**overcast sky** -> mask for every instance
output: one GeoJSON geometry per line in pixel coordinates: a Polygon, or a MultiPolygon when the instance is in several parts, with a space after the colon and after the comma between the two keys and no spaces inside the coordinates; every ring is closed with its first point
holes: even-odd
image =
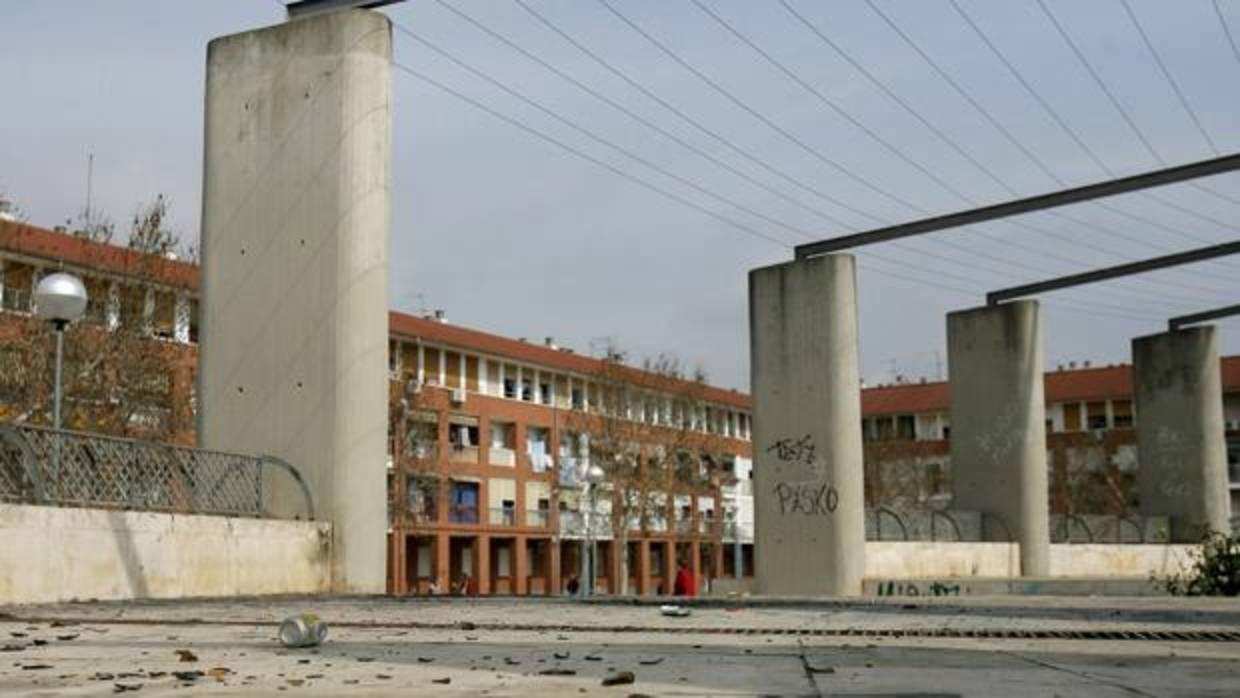
{"type": "MultiPolygon", "coordinates": [[[[452,322],[537,342],[547,335],[584,353],[610,336],[637,357],[670,351],[727,387],[748,389],[747,270],[791,258],[790,244],[1054,189],[1240,150],[1240,56],[1223,29],[1240,39],[1240,0],[1128,1],[1172,85],[1119,0],[1044,2],[1090,66],[1088,70],[1035,0],[958,0],[963,16],[946,0],[843,0],[839,2],[700,0],[715,18],[688,0],[610,0],[616,14],[597,0],[524,0],[547,24],[512,0],[453,2],[414,0],[385,9],[399,25],[477,72],[472,72],[398,29],[395,61],[658,190],[661,194],[539,138],[401,70],[394,71],[392,303],[399,310],[445,309],[452,322]],[[621,107],[608,105],[470,23],[470,18],[621,107]],[[571,38],[620,73],[610,71],[564,38],[571,38]]],[[[0,191],[21,205],[30,222],[50,227],[76,215],[84,204],[87,155],[94,153],[94,204],[120,223],[158,192],[172,197],[175,230],[191,239],[199,230],[205,45],[213,37],[282,21],[277,0],[63,2],[56,0],[3,0],[0,14],[0,191]]],[[[980,303],[986,290],[1238,237],[1240,174],[1155,191],[858,251],[862,372],[869,384],[946,372],[944,313],[980,303]]],[[[1238,302],[1240,261],[1232,259],[1046,296],[1046,363],[1129,361],[1131,337],[1161,330],[1167,317],[1238,302]]],[[[1222,352],[1240,353],[1240,319],[1220,323],[1222,352]]]]}

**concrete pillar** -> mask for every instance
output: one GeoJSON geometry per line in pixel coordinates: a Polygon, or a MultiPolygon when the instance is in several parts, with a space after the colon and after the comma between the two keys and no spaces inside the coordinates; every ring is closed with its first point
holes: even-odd
{"type": "Polygon", "coordinates": [[[1220,369],[1215,328],[1209,324],[1133,339],[1134,387],[1139,462],[1138,481],[1142,514],[1170,517],[1171,543],[1197,543],[1209,531],[1228,532],[1230,511],[1220,369]]]}
{"type": "MultiPolygon", "coordinates": [[[[388,276],[391,27],[385,15],[364,11],[336,12],[212,40],[207,57],[202,252],[202,333],[200,349],[200,444],[206,448],[279,456],[298,469],[314,494],[318,518],[332,523],[332,591],[371,594],[384,590],[385,442],[387,427],[388,276]]],[[[269,510],[280,513],[303,512],[300,492],[286,476],[273,470],[264,485],[269,510]]]]}
{"type": "Polygon", "coordinates": [[[756,587],[759,594],[792,595],[860,595],[864,567],[865,540],[862,448],[854,257],[847,255],[828,255],[751,270],[749,280],[750,331],[753,420],[756,587]]]}
{"type": "Polygon", "coordinates": [[[547,545],[548,554],[547,557],[547,568],[546,575],[547,583],[546,594],[551,595],[558,595],[562,589],[561,568],[561,541],[557,538],[552,538],[547,545]]]}
{"type": "Polygon", "coordinates": [[[637,544],[637,571],[635,576],[637,583],[636,595],[649,595],[653,590],[651,581],[650,558],[650,541],[643,537],[637,544]]]}
{"type": "Polygon", "coordinates": [[[527,538],[523,536],[518,536],[514,539],[513,546],[512,573],[514,578],[513,593],[519,595],[528,595],[528,559],[527,538]]]}
{"type": "Polygon", "coordinates": [[[1038,301],[1025,300],[949,313],[947,320],[951,406],[951,454],[954,509],[978,511],[1003,523],[982,526],[990,539],[1006,539],[1009,535],[1019,542],[1022,576],[1044,576],[1049,574],[1049,524],[1042,338],[1038,301]]]}
{"type": "Polygon", "coordinates": [[[703,568],[701,556],[701,543],[697,540],[690,542],[690,565],[689,569],[692,577],[694,588],[694,595],[698,595],[703,587],[702,570],[703,568]]]}
{"type": "Polygon", "coordinates": [[[674,580],[678,569],[677,550],[677,540],[674,533],[665,538],[663,549],[663,569],[662,582],[664,595],[674,595],[674,580]]]}
{"type": "Polygon", "coordinates": [[[491,594],[491,560],[490,537],[486,535],[479,535],[475,540],[474,552],[475,550],[474,565],[477,593],[484,596],[491,594]]]}
{"type": "Polygon", "coordinates": [[[433,548],[435,557],[433,572],[437,585],[442,593],[450,593],[452,589],[452,579],[450,573],[451,562],[450,557],[450,543],[451,539],[449,533],[440,533],[436,536],[433,548]]]}

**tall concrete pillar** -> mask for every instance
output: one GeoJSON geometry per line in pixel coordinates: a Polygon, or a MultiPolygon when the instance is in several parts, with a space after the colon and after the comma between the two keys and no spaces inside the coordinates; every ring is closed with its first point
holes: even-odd
{"type": "MultiPolygon", "coordinates": [[[[206,448],[275,455],[299,469],[314,495],[318,518],[331,522],[332,589],[337,592],[376,593],[384,591],[385,465],[387,418],[388,272],[391,28],[387,18],[377,13],[349,10],[215,39],[209,44],[207,60],[202,248],[202,334],[200,350],[200,444],[206,448]]],[[[265,481],[266,507],[278,513],[302,512],[301,495],[284,474],[273,472],[265,481]]]]}
{"type": "Polygon", "coordinates": [[[854,257],[833,254],[751,270],[749,280],[750,332],[753,418],[756,585],[758,593],[772,595],[860,595],[864,567],[865,540],[863,474],[854,257]]]}
{"type": "Polygon", "coordinates": [[[1220,368],[1214,327],[1206,325],[1133,339],[1134,379],[1139,466],[1138,481],[1142,514],[1169,516],[1172,543],[1197,543],[1208,531],[1228,532],[1230,511],[1220,368]]]}
{"type": "Polygon", "coordinates": [[[1013,537],[1020,545],[1021,574],[1027,576],[1049,575],[1049,524],[1042,336],[1038,301],[1024,300],[949,313],[947,320],[951,413],[950,449],[954,508],[981,512],[988,519],[982,529],[989,540],[1013,537]]]}

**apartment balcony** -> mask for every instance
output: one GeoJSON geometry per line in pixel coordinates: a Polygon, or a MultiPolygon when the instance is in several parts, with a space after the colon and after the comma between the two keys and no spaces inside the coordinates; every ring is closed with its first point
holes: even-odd
{"type": "Polygon", "coordinates": [[[450,523],[465,524],[477,524],[479,521],[478,509],[476,507],[458,506],[449,508],[448,517],[450,523]]]}
{"type": "Polygon", "coordinates": [[[550,512],[546,510],[526,510],[526,526],[534,528],[547,528],[550,524],[550,512]]]}
{"type": "Polygon", "coordinates": [[[514,467],[516,463],[516,455],[515,450],[505,447],[493,447],[488,450],[488,460],[491,465],[499,466],[514,467]]]}
{"type": "Polygon", "coordinates": [[[531,453],[526,455],[532,472],[539,473],[547,472],[553,468],[553,460],[549,453],[531,453]]]}
{"type": "Polygon", "coordinates": [[[407,512],[405,516],[407,523],[414,525],[431,525],[437,522],[438,519],[436,510],[430,509],[415,509],[407,512]]]}
{"type": "Polygon", "coordinates": [[[475,446],[462,446],[454,444],[452,446],[449,461],[459,463],[477,464],[479,461],[479,448],[475,446]]]}
{"type": "Polygon", "coordinates": [[[11,312],[30,313],[32,308],[32,297],[30,291],[21,289],[5,287],[0,295],[0,309],[11,312]]]}
{"type": "Polygon", "coordinates": [[[491,508],[489,511],[489,524],[497,526],[514,526],[516,517],[514,509],[505,507],[506,508],[491,508]]]}

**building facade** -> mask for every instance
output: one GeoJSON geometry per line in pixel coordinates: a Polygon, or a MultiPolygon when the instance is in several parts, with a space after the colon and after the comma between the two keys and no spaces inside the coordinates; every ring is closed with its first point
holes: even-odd
{"type": "MultiPolygon", "coordinates": [[[[550,341],[527,342],[460,327],[442,318],[390,313],[388,494],[388,513],[388,590],[394,593],[554,594],[586,584],[592,570],[596,590],[606,593],[670,594],[678,567],[689,569],[700,591],[719,577],[750,576],[753,570],[753,511],[750,397],[671,373],[627,367],[622,362],[579,355],[550,341]],[[593,463],[608,477],[594,484],[587,477],[593,463]]],[[[198,268],[194,265],[0,219],[0,420],[48,421],[50,333],[33,315],[32,291],[42,276],[62,269],[82,276],[91,297],[86,316],[66,343],[66,427],[185,444],[195,444],[198,268]]],[[[1065,366],[1045,375],[1052,513],[1123,513],[1137,507],[1131,485],[1138,463],[1130,366],[1065,366]]],[[[923,382],[871,387],[862,390],[867,508],[876,511],[950,508],[949,395],[946,382],[923,382]]],[[[1240,511],[1240,356],[1221,359],[1233,511],[1240,511]]]]}

